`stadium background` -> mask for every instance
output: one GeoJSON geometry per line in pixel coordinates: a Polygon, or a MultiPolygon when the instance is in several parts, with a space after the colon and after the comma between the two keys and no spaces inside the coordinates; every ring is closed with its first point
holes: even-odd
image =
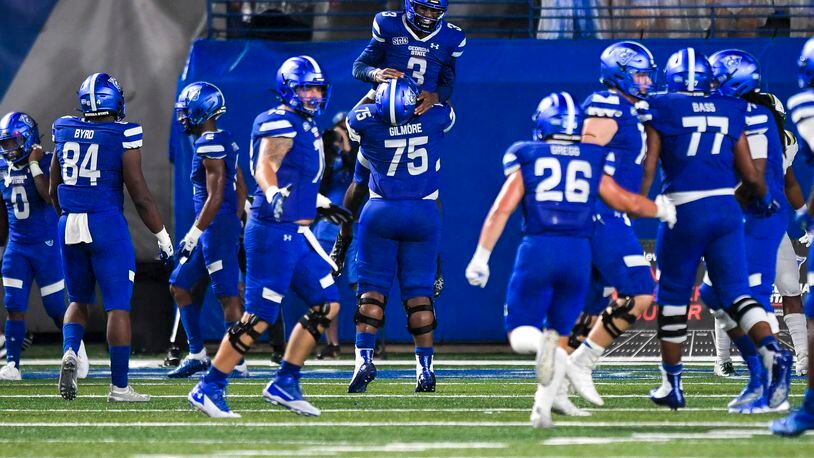
{"type": "MultiPolygon", "coordinates": [[[[241,166],[247,171],[250,124],[257,113],[276,104],[272,90],[276,67],[289,55],[308,54],[316,58],[330,76],[334,88],[328,114],[316,121],[326,128],[333,113],[350,109],[368,88],[349,75],[352,62],[367,42],[366,38],[312,42],[289,42],[249,39],[220,39],[211,13],[212,3],[201,0],[105,2],[85,0],[5,0],[7,14],[0,18],[0,111],[25,110],[38,119],[45,146],[51,148],[49,128],[54,118],[75,111],[75,89],[86,75],[100,70],[115,74],[123,84],[127,95],[128,119],[145,125],[144,170],[167,224],[178,241],[193,220],[189,179],[190,145],[172,126],[172,104],[177,90],[193,80],[209,80],[224,91],[229,108],[220,125],[234,133],[242,149],[241,166]]],[[[476,242],[478,228],[502,181],[500,162],[503,150],[514,141],[530,136],[530,116],[540,97],[554,90],[567,90],[581,99],[597,88],[598,57],[608,40],[536,40],[530,26],[529,38],[488,38],[502,33],[482,33],[483,39],[471,36],[459,64],[453,99],[458,121],[444,147],[442,196],[444,205],[443,264],[446,288],[438,303],[438,340],[445,343],[505,341],[501,311],[505,290],[519,236],[519,215],[515,215],[491,260],[493,278],[485,290],[469,287],[462,273],[476,242]]],[[[796,91],[796,62],[803,38],[776,37],[772,38],[691,38],[680,41],[654,38],[641,40],[652,50],[659,65],[679,46],[693,46],[706,53],[735,46],[754,53],[763,64],[764,87],[784,100],[796,91]]],[[[165,344],[173,312],[163,272],[153,261],[154,243],[129,206],[127,210],[139,262],[134,307],[134,343],[144,348],[165,344]]],[[[386,332],[389,341],[408,341],[401,305],[391,300],[386,332]]],[[[340,337],[344,342],[352,338],[353,294],[346,286],[342,288],[344,309],[340,319],[340,337]]],[[[207,339],[217,339],[222,335],[218,306],[208,297],[207,339]]],[[[56,331],[36,305],[30,314],[29,327],[36,332],[56,331]]],[[[793,166],[803,186],[807,191],[813,181],[802,152],[793,166]]],[[[375,9],[386,2],[370,2],[371,10],[347,36],[364,37],[375,9]]],[[[653,238],[656,225],[651,221],[636,221],[637,234],[646,241],[653,238]]],[[[649,319],[639,325],[643,336],[636,355],[647,356],[649,319]]],[[[693,329],[708,334],[711,327],[706,311],[693,320],[693,329]]],[[[288,297],[287,322],[300,315],[303,305],[288,297]]],[[[101,330],[102,316],[98,309],[91,329],[101,330]]],[[[558,38],[575,38],[575,33],[561,30],[553,35],[558,38]]],[[[594,29],[593,38],[606,36],[594,29]]],[[[551,253],[566,259],[569,253],[551,253]]],[[[40,302],[35,292],[31,303],[40,302]]],[[[326,38],[343,37],[340,32],[326,38]]]]}

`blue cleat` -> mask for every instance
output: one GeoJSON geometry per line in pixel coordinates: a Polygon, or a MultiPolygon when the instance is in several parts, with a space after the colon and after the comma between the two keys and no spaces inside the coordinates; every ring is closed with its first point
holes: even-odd
{"type": "Polygon", "coordinates": [[[232,371],[229,378],[249,378],[251,375],[248,369],[247,363],[244,361],[237,365],[232,371]]]}
{"type": "Polygon", "coordinates": [[[231,411],[225,400],[225,388],[221,388],[214,384],[207,384],[202,379],[190,392],[187,397],[190,406],[212,418],[240,418],[240,415],[231,411]]]}
{"type": "Polygon", "coordinates": [[[435,392],[436,380],[435,374],[431,371],[425,369],[421,372],[417,378],[417,384],[416,382],[415,392],[435,392]]]}
{"type": "Polygon", "coordinates": [[[673,410],[685,407],[686,403],[681,383],[681,374],[668,374],[662,371],[663,379],[662,387],[650,390],[650,398],[655,404],[668,407],[673,410]]]}
{"type": "Polygon", "coordinates": [[[802,409],[793,412],[787,416],[770,422],[769,427],[770,431],[774,434],[787,437],[793,437],[801,434],[808,430],[814,430],[814,414],[808,412],[802,409]]]}
{"type": "Polygon", "coordinates": [[[211,362],[207,356],[203,359],[190,358],[188,357],[183,360],[179,366],[171,371],[167,375],[168,378],[188,378],[196,373],[207,370],[210,366],[211,362]]]}
{"type": "Polygon", "coordinates": [[[759,402],[758,400],[764,398],[764,386],[766,383],[766,374],[762,365],[760,356],[755,355],[747,358],[746,361],[749,371],[750,377],[746,387],[741,391],[739,395],[729,402],[728,406],[730,413],[739,412],[740,406],[753,405],[759,402]]]}
{"type": "Polygon", "coordinates": [[[306,416],[320,416],[320,410],[304,399],[299,384],[299,380],[293,377],[287,376],[277,377],[269,382],[263,391],[262,395],[265,400],[271,403],[288,409],[295,413],[306,416]]]}
{"type": "Polygon", "coordinates": [[[736,405],[731,405],[727,408],[729,413],[746,414],[746,415],[753,414],[758,414],[770,412],[766,398],[762,395],[748,401],[742,402],[736,405]]]}
{"type": "Polygon", "coordinates": [[[766,392],[766,398],[768,403],[768,407],[774,409],[780,406],[787,400],[790,388],[791,375],[793,359],[790,352],[784,350],[774,354],[771,369],[771,374],[766,392]]]}
{"type": "MultiPolygon", "coordinates": [[[[372,362],[364,362],[354,374],[352,379],[348,387],[348,393],[366,393],[367,385],[375,379],[377,374],[377,370],[375,366],[372,362]]],[[[433,382],[434,384],[434,377],[433,382]]]]}

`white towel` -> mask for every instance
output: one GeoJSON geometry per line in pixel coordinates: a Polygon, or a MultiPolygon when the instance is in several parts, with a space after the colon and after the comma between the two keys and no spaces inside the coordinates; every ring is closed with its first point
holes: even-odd
{"type": "Polygon", "coordinates": [[[69,213],[67,217],[65,232],[65,243],[68,245],[83,243],[91,243],[93,242],[88,223],[88,217],[87,213],[69,213]]]}
{"type": "Polygon", "coordinates": [[[338,270],[337,266],[327,253],[324,250],[308,226],[299,226],[298,232],[304,235],[310,246],[315,250],[317,254],[329,264],[334,271],[338,270]]]}

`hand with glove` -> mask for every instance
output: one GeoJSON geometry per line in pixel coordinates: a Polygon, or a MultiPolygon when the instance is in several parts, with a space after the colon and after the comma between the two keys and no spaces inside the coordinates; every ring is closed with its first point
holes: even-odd
{"type": "Polygon", "coordinates": [[[490,273],[488,263],[491,251],[479,246],[478,247],[466,269],[465,274],[468,281],[471,285],[476,286],[485,287],[488,281],[490,273]]]}
{"type": "Polygon", "coordinates": [[[162,227],[162,229],[160,232],[153,234],[156,236],[159,249],[159,259],[166,265],[170,265],[174,252],[174,251],[171,239],[166,229],[162,227]]]}
{"type": "Polygon", "coordinates": [[[771,193],[767,188],[767,192],[761,198],[753,200],[749,203],[749,209],[761,217],[769,217],[778,211],[780,207],[779,202],[773,198],[771,193]]]}
{"type": "Polygon", "coordinates": [[[283,188],[279,188],[275,186],[270,186],[265,192],[266,201],[271,205],[274,220],[279,222],[282,218],[284,203],[287,198],[290,194],[291,188],[291,184],[283,188]]]}
{"type": "Polygon", "coordinates": [[[807,206],[803,206],[795,212],[795,222],[805,231],[807,236],[814,229],[814,217],[810,212],[807,206]]]}
{"type": "Polygon", "coordinates": [[[184,264],[188,260],[197,244],[202,232],[194,223],[179,245],[178,254],[179,263],[184,264]]]}
{"type": "Polygon", "coordinates": [[[656,196],[655,202],[657,209],[656,218],[663,222],[667,223],[669,228],[672,229],[675,225],[677,221],[677,213],[674,204],[666,197],[662,195],[656,196]]]}
{"type": "Polygon", "coordinates": [[[317,194],[317,200],[316,205],[318,214],[333,224],[346,224],[351,222],[353,218],[352,213],[343,207],[332,203],[327,197],[321,194],[317,194]]]}
{"type": "Polygon", "coordinates": [[[343,272],[347,251],[352,241],[352,237],[343,237],[341,233],[337,235],[337,237],[330,254],[330,257],[337,267],[337,270],[332,272],[334,277],[339,277],[343,272]]]}

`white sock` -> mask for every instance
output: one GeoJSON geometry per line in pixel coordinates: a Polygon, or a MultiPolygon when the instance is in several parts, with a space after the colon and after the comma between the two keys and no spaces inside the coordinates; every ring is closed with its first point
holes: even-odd
{"type": "Polygon", "coordinates": [[[807,329],[806,317],[800,313],[792,313],[784,316],[783,318],[788,328],[793,344],[795,352],[798,358],[808,354],[807,329]]]}
{"type": "Polygon", "coordinates": [[[206,359],[207,355],[206,353],[206,349],[205,348],[200,351],[201,352],[195,353],[189,353],[187,357],[189,359],[203,360],[206,359]]]}
{"type": "Polygon", "coordinates": [[[509,338],[510,344],[514,352],[521,354],[536,354],[539,346],[542,333],[540,329],[532,326],[520,326],[512,330],[509,338]]]}
{"type": "Polygon", "coordinates": [[[719,326],[719,319],[715,318],[715,344],[717,361],[722,362],[726,362],[731,360],[731,340],[726,331],[723,330],[721,326],[719,326]]]}
{"type": "Polygon", "coordinates": [[[593,370],[606,348],[600,346],[588,338],[586,338],[584,342],[574,351],[570,357],[576,363],[589,369],[593,370]]]}

